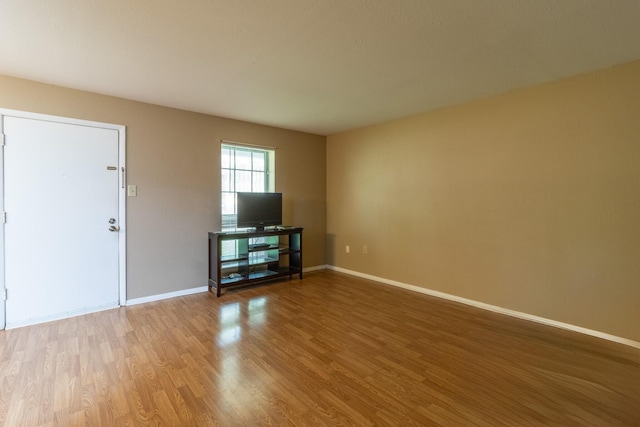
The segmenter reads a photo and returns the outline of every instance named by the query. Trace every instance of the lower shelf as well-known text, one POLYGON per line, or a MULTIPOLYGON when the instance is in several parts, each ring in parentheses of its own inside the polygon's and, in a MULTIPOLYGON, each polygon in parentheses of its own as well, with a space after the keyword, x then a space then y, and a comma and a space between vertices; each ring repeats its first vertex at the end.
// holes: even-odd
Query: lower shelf
POLYGON ((294 267, 286 266, 280 268, 276 271, 272 270, 261 270, 249 273, 248 275, 242 275, 235 277, 223 277, 220 284, 217 284, 214 280, 210 280, 209 283, 210 287, 216 288, 218 296, 222 288, 246 285, 263 281, 273 280, 285 277, 290 277, 297 274, 301 280, 302 276, 302 272, 301 269, 294 267))

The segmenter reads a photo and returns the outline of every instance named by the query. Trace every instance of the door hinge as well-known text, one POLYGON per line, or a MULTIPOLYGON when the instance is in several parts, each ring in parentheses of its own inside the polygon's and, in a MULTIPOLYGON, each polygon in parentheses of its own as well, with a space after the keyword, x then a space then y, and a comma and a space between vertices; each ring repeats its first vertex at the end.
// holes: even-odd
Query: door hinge
POLYGON ((6 224, 7 222, 7 214, 4 210, 2 213, 2 220, 3 224, 6 224))
POLYGON ((0 146, 5 146, 6 141, 5 136, 5 134, 3 133, 1 134, 0 135, 0 146))
POLYGON ((7 289, 5 289, 7 288, 3 289, 2 295, 3 301, 7 301, 7 289))

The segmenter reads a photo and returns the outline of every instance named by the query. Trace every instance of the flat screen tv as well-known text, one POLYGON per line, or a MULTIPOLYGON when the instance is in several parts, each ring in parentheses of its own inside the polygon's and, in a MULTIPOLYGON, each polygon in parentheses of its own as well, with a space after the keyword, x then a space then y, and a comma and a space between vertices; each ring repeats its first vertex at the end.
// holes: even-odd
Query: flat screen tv
POLYGON ((256 230, 264 230, 264 227, 271 226, 278 226, 282 224, 282 193, 237 192, 237 228, 256 228, 256 230))

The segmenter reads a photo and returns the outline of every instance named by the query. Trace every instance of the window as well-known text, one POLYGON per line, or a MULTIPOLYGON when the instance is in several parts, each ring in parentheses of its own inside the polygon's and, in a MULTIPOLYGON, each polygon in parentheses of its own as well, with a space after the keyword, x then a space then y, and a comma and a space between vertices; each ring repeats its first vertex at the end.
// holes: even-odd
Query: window
POLYGON ((275 178, 274 174, 275 152, 271 150, 223 144, 221 150, 221 198, 222 230, 236 229, 237 215, 236 192, 271 192, 275 190, 275 178))

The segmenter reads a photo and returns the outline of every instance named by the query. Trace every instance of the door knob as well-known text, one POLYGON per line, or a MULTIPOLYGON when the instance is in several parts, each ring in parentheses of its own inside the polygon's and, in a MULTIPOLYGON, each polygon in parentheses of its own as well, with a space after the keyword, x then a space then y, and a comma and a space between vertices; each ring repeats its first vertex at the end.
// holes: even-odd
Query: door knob
POLYGON ((120 227, 118 226, 110 226, 109 229, 109 231, 114 232, 116 232, 120 230, 120 227))

